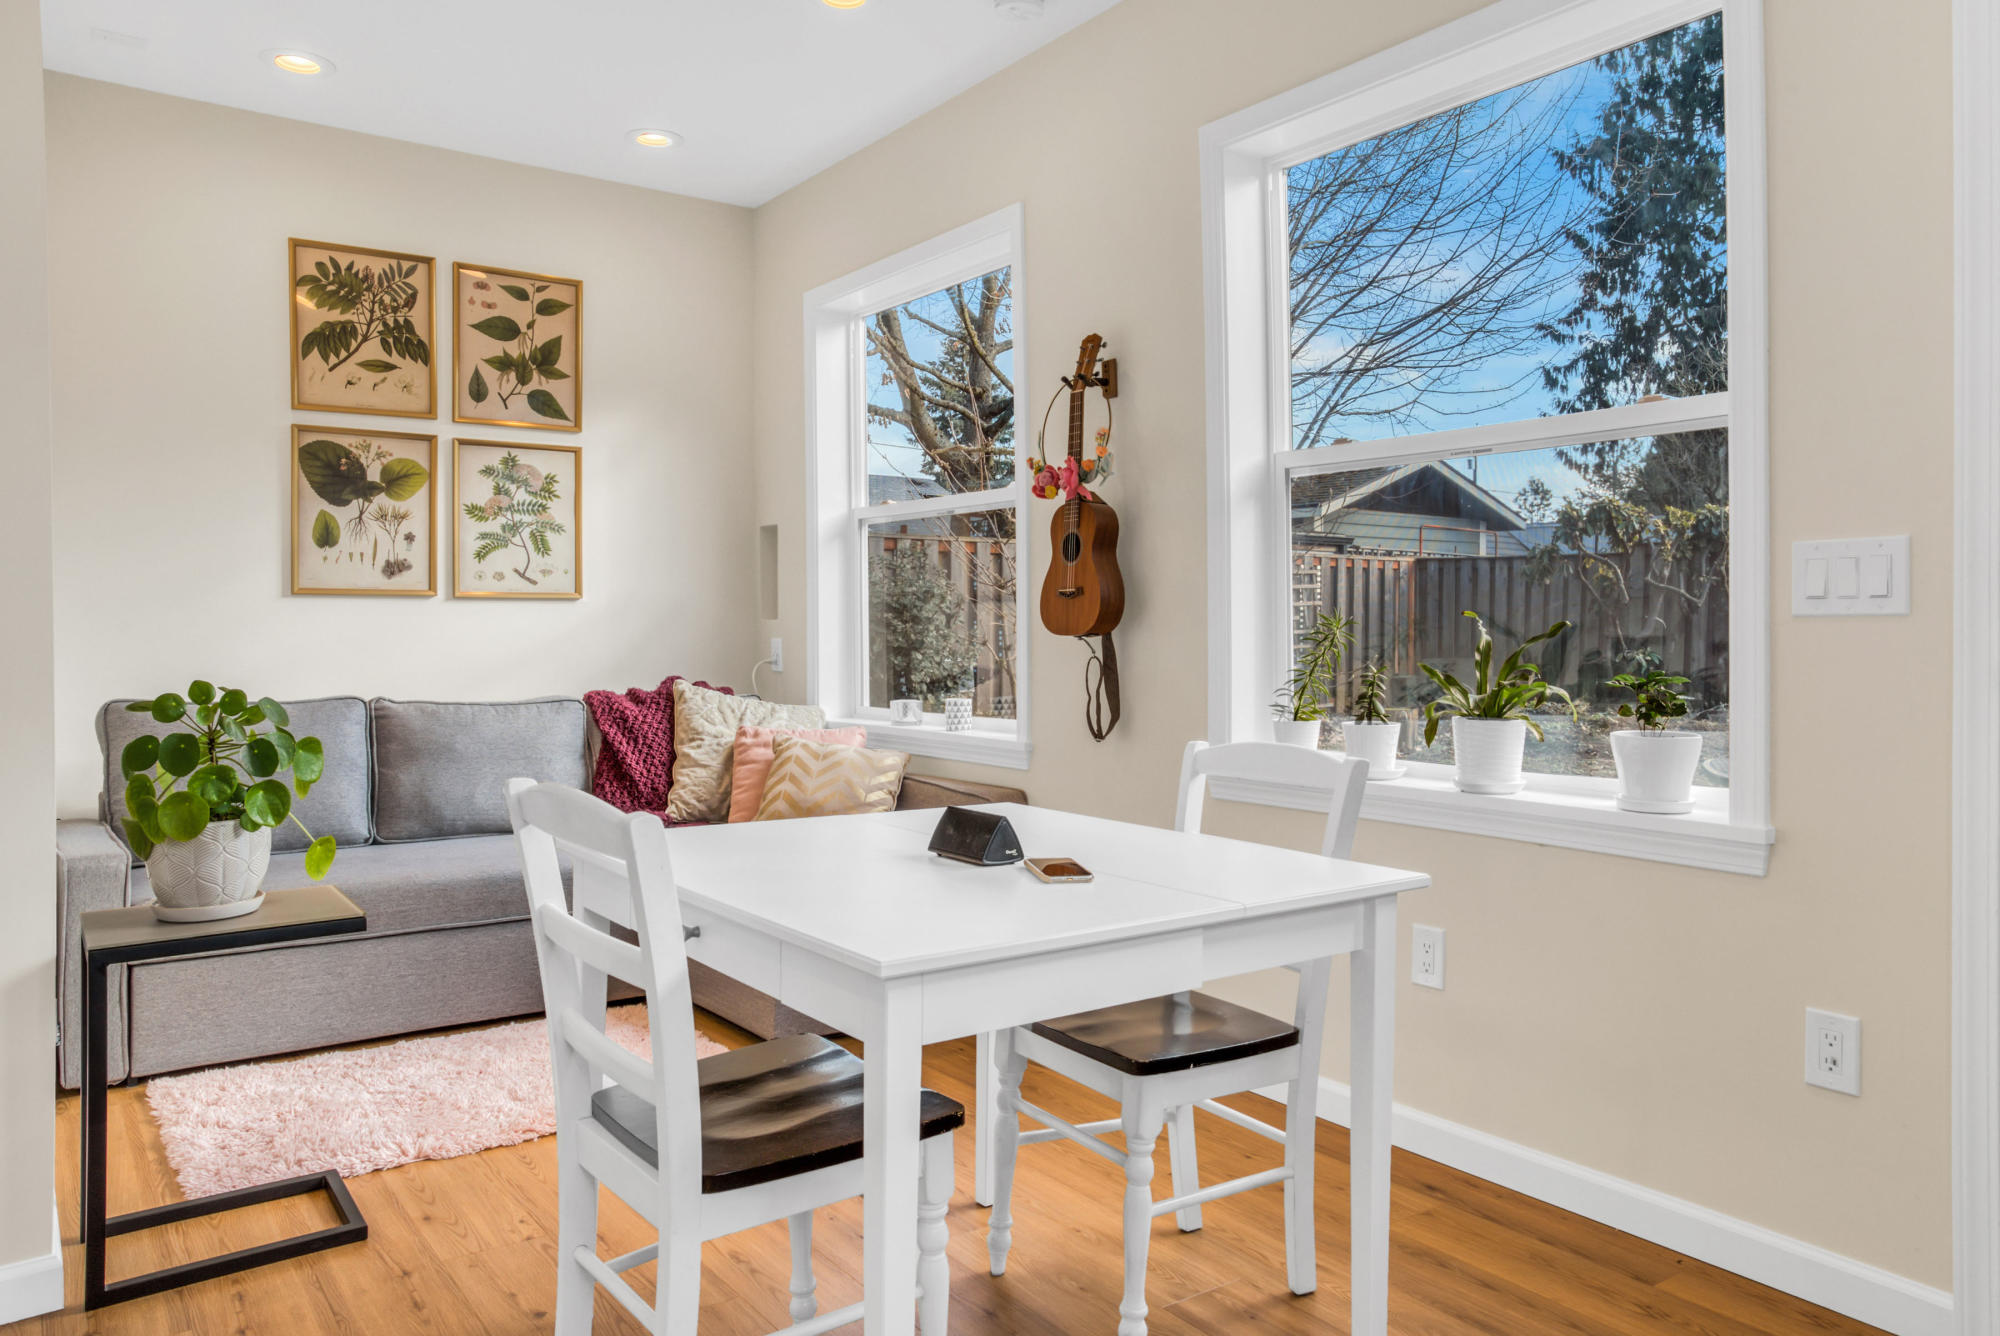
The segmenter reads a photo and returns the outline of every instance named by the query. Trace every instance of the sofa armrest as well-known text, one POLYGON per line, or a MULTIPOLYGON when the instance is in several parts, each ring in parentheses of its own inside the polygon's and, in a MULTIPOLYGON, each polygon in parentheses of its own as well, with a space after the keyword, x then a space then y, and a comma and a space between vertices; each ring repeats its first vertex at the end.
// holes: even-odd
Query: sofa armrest
MULTIPOLYGON (((60 1033, 59 1081, 64 1088, 75 1089, 81 1085, 83 1055, 81 1046, 84 999, 81 917, 85 912, 126 906, 130 902, 132 858, 130 849, 104 824, 96 820, 70 819, 57 822, 57 968, 60 1033)), ((108 1019, 109 1080, 123 1080, 127 1063, 124 1041, 122 969, 113 985, 108 1019)))
POLYGON ((955 805, 1009 802, 1023 804, 1027 802, 1026 794, 1020 788, 926 775, 906 775, 897 802, 898 810, 937 808, 955 805))

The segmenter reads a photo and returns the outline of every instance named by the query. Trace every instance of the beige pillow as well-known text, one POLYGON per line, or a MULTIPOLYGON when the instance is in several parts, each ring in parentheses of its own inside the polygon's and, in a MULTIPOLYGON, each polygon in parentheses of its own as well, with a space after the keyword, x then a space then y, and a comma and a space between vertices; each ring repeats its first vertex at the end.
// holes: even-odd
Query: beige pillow
POLYGON ((909 757, 903 753, 780 735, 773 740, 773 759, 755 820, 766 820, 893 811, 909 757))
POLYGON ((737 729, 743 725, 773 728, 821 728, 825 712, 814 706, 780 704, 713 691, 682 680, 675 683, 674 747, 676 753, 668 802, 668 816, 675 821, 717 821, 726 817, 731 792, 733 748, 737 729))

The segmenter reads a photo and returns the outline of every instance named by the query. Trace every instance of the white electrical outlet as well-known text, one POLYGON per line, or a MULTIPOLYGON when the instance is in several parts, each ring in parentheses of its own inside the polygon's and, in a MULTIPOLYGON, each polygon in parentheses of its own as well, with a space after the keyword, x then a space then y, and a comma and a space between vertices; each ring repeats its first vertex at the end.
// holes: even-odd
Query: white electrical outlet
POLYGON ((770 665, 773 671, 781 673, 784 671, 783 656, 783 643, 781 637, 772 637, 770 643, 770 665))
POLYGON ((1807 1008, 1803 1075, 1808 1084, 1855 1096, 1860 1095, 1861 1024, 1858 1018, 1816 1009, 1807 1008))
POLYGON ((1419 924, 1412 924, 1412 982, 1417 985, 1442 990, 1444 986, 1445 952, 1445 932, 1442 928, 1419 924))

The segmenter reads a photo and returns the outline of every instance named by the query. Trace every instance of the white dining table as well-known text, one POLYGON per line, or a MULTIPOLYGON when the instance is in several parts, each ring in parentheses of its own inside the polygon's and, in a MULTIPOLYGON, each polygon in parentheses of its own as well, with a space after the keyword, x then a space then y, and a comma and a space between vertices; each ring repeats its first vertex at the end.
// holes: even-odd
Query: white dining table
MULTIPOLYGON (((921 1062, 924 1045, 1200 986, 1210 979, 1343 954, 1351 956, 1351 1083, 1352 1331, 1358 1336, 1386 1333, 1396 896, 1430 884, 1427 875, 1223 838, 1013 804, 983 806, 1008 817, 1028 855, 1075 857, 1096 874, 1087 884, 1042 884, 1019 865, 977 868, 928 853, 937 810, 672 828, 668 842, 690 957, 861 1040, 864 1059, 864 1299, 866 1336, 901 1336, 914 1330, 921 1062)), ((989 1073, 981 1071, 974 1131, 983 1147, 991 1127, 989 1073)), ((579 909, 591 898, 588 877, 578 877, 579 909)), ((615 902, 586 906, 620 921, 615 902)))

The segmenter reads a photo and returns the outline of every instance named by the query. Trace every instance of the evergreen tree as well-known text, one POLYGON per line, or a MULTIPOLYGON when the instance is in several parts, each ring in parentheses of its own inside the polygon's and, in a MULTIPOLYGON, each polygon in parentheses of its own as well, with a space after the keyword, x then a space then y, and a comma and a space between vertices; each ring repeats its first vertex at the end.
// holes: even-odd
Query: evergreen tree
POLYGON ((870 556, 869 589, 872 637, 886 654, 890 698, 921 697, 928 709, 941 710, 943 697, 972 689, 977 650, 965 626, 965 599, 919 542, 903 538, 891 550, 874 546, 870 556))

